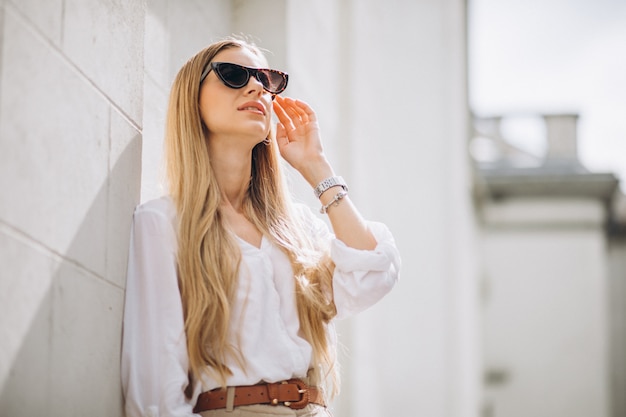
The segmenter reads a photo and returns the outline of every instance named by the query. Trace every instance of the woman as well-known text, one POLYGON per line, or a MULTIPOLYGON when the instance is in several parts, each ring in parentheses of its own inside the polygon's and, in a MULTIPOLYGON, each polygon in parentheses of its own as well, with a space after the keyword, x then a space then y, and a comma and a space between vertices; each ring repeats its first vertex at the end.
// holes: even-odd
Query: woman
POLYGON ((399 258, 392 236, 384 225, 364 221, 349 199, 344 181, 336 176, 323 152, 315 112, 304 102, 278 96, 287 86, 288 75, 268 68, 263 54, 253 45, 237 40, 224 40, 208 47, 189 60, 178 73, 171 91, 166 134, 166 154, 169 196, 139 205, 134 215, 127 283, 122 360, 122 374, 127 416, 254 415, 329 415, 325 405, 337 388, 337 370, 332 319, 350 316, 374 304, 392 288, 397 279, 399 258), (308 209, 291 203, 280 169, 280 155, 311 184, 332 226, 332 231, 308 209), (271 127, 272 109, 279 120, 274 136, 271 127))

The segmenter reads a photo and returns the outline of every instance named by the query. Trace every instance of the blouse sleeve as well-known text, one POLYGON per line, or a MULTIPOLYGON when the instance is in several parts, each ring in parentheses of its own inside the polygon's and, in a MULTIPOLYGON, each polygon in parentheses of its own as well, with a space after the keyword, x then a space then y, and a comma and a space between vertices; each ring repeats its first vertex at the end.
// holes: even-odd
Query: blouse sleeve
POLYGON ((373 250, 360 250, 349 247, 335 237, 330 231, 327 225, 320 219, 315 217, 313 221, 313 227, 318 237, 331 240, 331 257, 336 265, 333 277, 333 295, 335 304, 337 308, 337 319, 347 318, 371 307, 392 290, 398 280, 401 263, 401 259, 392 234, 384 224, 376 222, 367 221, 367 226, 376 239, 377 245, 373 250))
POLYGON ((192 416, 192 402, 185 397, 184 392, 188 384, 188 361, 182 308, 177 281, 175 254, 176 250, 176 237, 171 220, 163 212, 140 206, 135 212, 132 226, 127 278, 123 334, 121 372, 127 417, 155 417, 192 416))
POLYGON ((333 239, 331 247, 331 256, 336 266, 333 279, 333 291, 334 299, 337 309, 337 319, 345 318, 358 313, 372 306, 385 296, 393 288, 399 277, 399 272, 401 261, 396 245, 390 231, 384 224, 375 222, 368 222, 368 226, 377 241, 376 249, 369 251, 355 249, 347 246, 339 240, 333 239))

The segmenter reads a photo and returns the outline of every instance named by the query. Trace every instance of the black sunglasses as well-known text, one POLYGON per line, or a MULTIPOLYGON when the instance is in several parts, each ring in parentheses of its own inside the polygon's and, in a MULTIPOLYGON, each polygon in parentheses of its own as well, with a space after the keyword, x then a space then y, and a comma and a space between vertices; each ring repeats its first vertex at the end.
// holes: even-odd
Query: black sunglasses
POLYGON ((238 89, 243 87, 248 84, 250 77, 253 76, 263 85, 264 90, 274 95, 279 94, 284 91, 287 86, 288 80, 288 74, 277 70, 258 68, 252 68, 239 65, 233 63, 217 62, 211 62, 203 72, 201 76, 200 85, 208 75, 214 69, 216 74, 225 85, 231 88, 238 89))

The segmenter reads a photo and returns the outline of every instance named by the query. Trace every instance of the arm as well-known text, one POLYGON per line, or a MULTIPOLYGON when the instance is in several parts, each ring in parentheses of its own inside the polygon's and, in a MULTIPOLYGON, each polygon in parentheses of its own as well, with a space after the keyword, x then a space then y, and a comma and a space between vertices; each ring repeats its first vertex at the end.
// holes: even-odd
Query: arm
POLYGON ((127 417, 178 416, 192 416, 192 406, 183 393, 188 383, 187 372, 187 357, 182 308, 177 282, 175 258, 175 237, 171 221, 160 211, 139 207, 134 216, 129 257, 125 304, 121 371, 127 417))
MULTIPOLYGON (((315 112, 305 103, 299 100, 277 96, 274 102, 274 110, 279 120, 276 137, 280 152, 284 159, 298 171, 313 188, 323 180, 335 174, 323 151, 318 124, 315 112)), ((327 212, 335 236, 349 247, 356 249, 373 250, 377 243, 375 237, 368 228, 366 223, 347 195, 336 205, 332 205, 327 212)), ((321 205, 325 205, 332 201, 336 194, 343 190, 339 187, 333 187, 322 194, 320 198, 321 205)))
POLYGON ((401 267, 400 255, 391 232, 384 224, 376 222, 366 221, 367 228, 374 236, 377 243, 375 250, 361 250, 349 247, 332 235, 327 225, 307 208, 303 208, 300 213, 307 218, 310 229, 316 240, 321 242, 330 241, 331 257, 335 265, 332 288, 333 297, 337 310, 337 319, 347 318, 367 309, 372 306, 389 293, 399 279, 399 271, 401 267))

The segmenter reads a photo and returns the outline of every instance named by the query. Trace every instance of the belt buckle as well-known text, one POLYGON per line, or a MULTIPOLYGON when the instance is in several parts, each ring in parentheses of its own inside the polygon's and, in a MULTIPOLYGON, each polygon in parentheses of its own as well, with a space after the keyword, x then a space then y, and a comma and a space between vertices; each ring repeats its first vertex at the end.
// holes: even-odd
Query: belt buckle
POLYGON ((291 402, 287 401, 282 404, 292 409, 301 409, 305 407, 309 404, 309 396, 308 387, 302 380, 298 379, 292 379, 288 381, 284 381, 283 384, 295 384, 298 388, 298 392, 301 396, 299 400, 295 402, 291 402))

